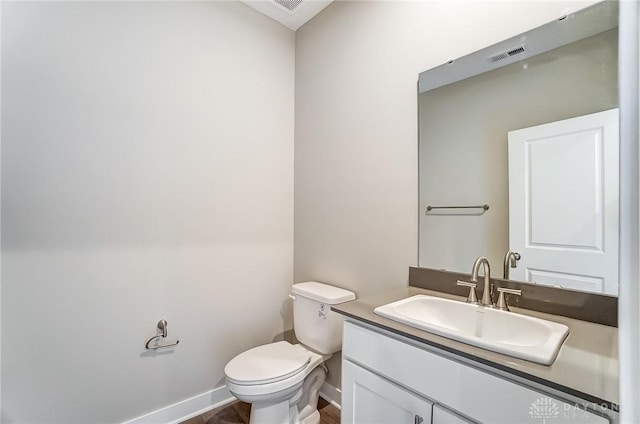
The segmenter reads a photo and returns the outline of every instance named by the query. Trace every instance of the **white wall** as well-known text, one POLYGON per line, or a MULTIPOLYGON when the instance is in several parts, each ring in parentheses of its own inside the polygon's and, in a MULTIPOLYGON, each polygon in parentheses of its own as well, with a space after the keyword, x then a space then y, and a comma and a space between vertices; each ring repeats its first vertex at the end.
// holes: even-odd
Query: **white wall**
POLYGON ((293 179, 294 33, 237 2, 148 2, 4 3, 2 14, 2 420, 6 423, 79 423, 123 421, 222 385, 224 364, 242 350, 269 341, 291 325, 286 296, 292 280, 293 234, 293 179), (150 356, 142 347, 161 318, 169 320, 169 337, 181 339, 175 351, 150 356))
MULTIPOLYGON (((2 197, 0 192, 0 421, 2 420, 1 416, 2 406, 2 362, 1 360, 2 344, 1 305, 2 280, 1 275, 1 265, 2 261, 1 246, 1 209, 2 197)), ((1 106, 2 92, 2 56, 1 52, 2 38, 2 32, 0 28, 0 104, 1 106)), ((1 185, 1 156, 2 134, 2 109, 0 105, 0 187, 1 185)), ((2 8, 3 10, 2 2, 0 2, 0 27, 2 20, 2 8)))
POLYGON ((633 423, 640 422, 640 405, 637 401, 640 397, 640 364, 637 359, 640 355, 640 289, 639 282, 640 264, 638 204, 639 180, 640 97, 640 3, 631 1, 623 1, 620 5, 620 128, 621 147, 620 154, 620 190, 621 194, 620 215, 621 226, 628 229, 620 234, 620 270, 619 315, 619 365, 620 385, 621 423, 633 423))
MULTIPOLYGON (((223 384, 223 364, 240 350, 269 340, 291 324, 285 297, 292 279, 293 33, 241 5, 229 3, 12 3, 2 2, 2 361, 3 422, 118 422, 223 384), (160 318, 168 319, 170 336, 180 337, 181 345, 170 354, 145 356, 142 345, 160 318)), ((417 74, 422 71, 538 25, 590 2, 439 2, 335 2, 296 34, 295 280, 317 279, 355 290, 359 296, 406 284, 407 267, 417 263, 417 74)))
MULTIPOLYGON (((407 285, 408 266, 417 264, 418 218, 417 117, 417 79, 420 72, 535 27, 594 2, 500 1, 441 1, 335 2, 296 32, 295 258, 293 275, 296 281, 316 279, 354 290, 359 297, 385 289, 407 285)), ((332 361, 330 384, 338 384, 337 361, 332 361)))

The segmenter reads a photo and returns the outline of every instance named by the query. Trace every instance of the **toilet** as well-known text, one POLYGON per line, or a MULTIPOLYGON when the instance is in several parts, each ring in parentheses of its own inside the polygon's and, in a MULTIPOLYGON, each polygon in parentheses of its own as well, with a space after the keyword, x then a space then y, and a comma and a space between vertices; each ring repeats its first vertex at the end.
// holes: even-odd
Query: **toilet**
POLYGON ((319 424, 320 417, 317 407, 319 391, 325 380, 327 369, 324 363, 332 354, 341 350, 342 338, 342 318, 330 309, 332 305, 341 303, 355 299, 355 293, 319 282, 305 282, 292 285, 290 297, 293 301, 294 328, 296 337, 301 343, 295 345, 282 341, 259 346, 246 351, 229 361, 224 370, 228 389, 238 399, 251 404, 250 424, 319 424))

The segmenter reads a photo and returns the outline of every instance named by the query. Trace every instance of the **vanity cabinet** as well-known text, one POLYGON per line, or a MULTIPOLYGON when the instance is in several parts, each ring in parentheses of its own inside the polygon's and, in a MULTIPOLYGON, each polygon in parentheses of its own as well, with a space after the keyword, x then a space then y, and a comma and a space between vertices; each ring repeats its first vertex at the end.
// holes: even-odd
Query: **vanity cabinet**
POLYGON ((342 424, 400 424, 485 423, 490 424, 505 423, 540 424, 546 422, 556 424, 603 424, 610 423, 609 419, 601 414, 578 407, 576 402, 543 392, 511 379, 499 370, 494 373, 465 362, 454 354, 450 354, 394 334, 390 334, 361 323, 347 320, 344 327, 343 348, 342 405, 342 424))
POLYGON ((472 424, 472 421, 467 420, 437 404, 434 404, 433 408, 432 419, 432 424, 472 424))
POLYGON ((402 387, 391 382, 382 377, 348 361, 343 364, 343 381, 350 381, 349 390, 343 392, 343 402, 352 405, 347 412, 342 408, 343 422, 375 424, 400 423, 427 424, 431 422, 431 418, 433 403, 425 398, 416 395, 402 387), (350 415, 345 422, 345 415, 350 415))

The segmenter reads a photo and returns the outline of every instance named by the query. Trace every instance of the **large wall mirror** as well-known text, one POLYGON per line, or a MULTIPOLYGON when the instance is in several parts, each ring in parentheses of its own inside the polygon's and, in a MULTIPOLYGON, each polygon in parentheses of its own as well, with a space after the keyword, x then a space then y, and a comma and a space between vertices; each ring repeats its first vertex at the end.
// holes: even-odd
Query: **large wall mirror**
POLYGON ((533 30, 420 74, 419 79, 419 159, 420 163, 419 266, 469 273, 475 259, 483 255, 490 260, 492 276, 502 278, 507 256, 509 279, 613 295, 618 293, 619 193, 618 76, 618 4, 607 0, 533 30))

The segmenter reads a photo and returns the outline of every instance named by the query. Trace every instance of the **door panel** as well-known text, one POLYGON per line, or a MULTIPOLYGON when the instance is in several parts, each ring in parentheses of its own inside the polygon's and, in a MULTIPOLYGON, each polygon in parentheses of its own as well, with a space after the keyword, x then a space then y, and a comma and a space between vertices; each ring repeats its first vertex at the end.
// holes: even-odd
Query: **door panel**
POLYGON ((542 284, 617 295, 618 277, 618 201, 619 197, 618 154, 618 109, 607 111, 509 132, 509 249, 520 253, 521 257, 517 268, 511 271, 512 278, 542 284))
POLYGON ((525 281, 534 281, 539 284, 554 286, 559 286, 565 288, 586 291, 601 293, 604 289, 604 278, 585 276, 533 269, 534 268, 526 268, 525 281))

